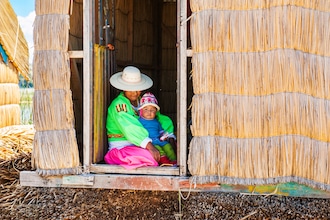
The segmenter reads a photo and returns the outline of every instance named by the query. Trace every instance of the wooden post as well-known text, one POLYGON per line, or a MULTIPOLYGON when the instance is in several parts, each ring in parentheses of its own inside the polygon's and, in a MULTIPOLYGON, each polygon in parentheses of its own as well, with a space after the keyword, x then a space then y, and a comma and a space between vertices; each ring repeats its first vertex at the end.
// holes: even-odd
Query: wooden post
POLYGON ((91 125, 92 115, 91 97, 92 97, 91 91, 93 66, 93 31, 92 29, 93 25, 94 5, 92 0, 84 0, 83 3, 83 49, 84 53, 83 68, 83 125, 83 158, 84 156, 83 162, 84 172, 89 173, 89 166, 91 165, 92 159, 91 155, 92 151, 92 129, 91 125))
POLYGON ((177 46, 178 48, 177 53, 178 84, 177 93, 178 107, 177 105, 178 138, 178 154, 180 169, 180 176, 187 176, 187 25, 186 21, 187 17, 187 0, 178 0, 177 3, 177 15, 179 16, 177 20, 177 32, 178 38, 177 46))

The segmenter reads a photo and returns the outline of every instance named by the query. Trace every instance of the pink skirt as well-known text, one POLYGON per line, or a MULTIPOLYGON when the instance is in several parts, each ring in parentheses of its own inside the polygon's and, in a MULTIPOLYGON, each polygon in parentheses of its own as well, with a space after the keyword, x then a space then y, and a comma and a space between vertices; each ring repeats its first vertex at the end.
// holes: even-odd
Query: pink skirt
POLYGON ((127 169, 134 169, 139 167, 150 166, 158 166, 158 162, 154 159, 148 150, 135 146, 126 146, 125 148, 119 149, 114 148, 107 152, 107 153, 104 157, 105 162, 108 164, 116 165, 120 165, 127 169))

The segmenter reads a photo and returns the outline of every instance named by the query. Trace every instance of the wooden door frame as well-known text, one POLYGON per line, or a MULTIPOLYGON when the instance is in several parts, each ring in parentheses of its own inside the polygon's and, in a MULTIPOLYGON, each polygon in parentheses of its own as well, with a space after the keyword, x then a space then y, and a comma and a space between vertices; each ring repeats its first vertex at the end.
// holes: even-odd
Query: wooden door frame
MULTIPOLYGON (((98 172, 98 170, 104 170, 104 166, 99 166, 92 161, 93 146, 92 119, 93 115, 92 100, 92 95, 91 88, 92 90, 93 64, 93 52, 94 54, 93 46, 95 42, 94 36, 95 30, 91 27, 94 27, 93 23, 95 15, 95 6, 92 0, 84 0, 83 15, 83 57, 84 61, 83 72, 83 138, 83 165, 84 173, 89 173, 92 166, 92 172, 98 172)), ((187 93, 187 13, 187 0, 177 0, 177 46, 177 102, 177 107, 178 149, 179 175, 182 176, 187 176, 187 93)), ((119 172, 116 168, 114 172, 119 172)))

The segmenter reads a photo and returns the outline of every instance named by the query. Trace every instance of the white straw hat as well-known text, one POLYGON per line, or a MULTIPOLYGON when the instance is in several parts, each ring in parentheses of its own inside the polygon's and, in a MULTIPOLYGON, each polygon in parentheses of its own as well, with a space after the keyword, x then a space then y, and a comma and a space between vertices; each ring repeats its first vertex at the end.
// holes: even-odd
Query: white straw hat
POLYGON ((150 77, 140 72, 141 71, 137 68, 132 66, 126 66, 123 71, 115 74, 110 77, 110 84, 114 87, 120 90, 127 91, 140 91, 145 90, 149 88, 153 85, 153 82, 150 77))

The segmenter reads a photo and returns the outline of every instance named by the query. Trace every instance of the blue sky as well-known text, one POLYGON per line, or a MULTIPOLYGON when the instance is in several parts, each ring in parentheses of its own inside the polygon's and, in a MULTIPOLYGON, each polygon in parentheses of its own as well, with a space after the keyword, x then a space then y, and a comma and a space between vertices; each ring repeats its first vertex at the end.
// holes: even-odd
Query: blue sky
POLYGON ((9 0, 13 8, 17 15, 24 17, 28 16, 30 12, 34 11, 35 9, 35 0, 9 0))
POLYGON ((35 0, 9 0, 9 1, 13 8, 17 16, 22 30, 28 43, 29 47, 29 52, 30 54, 29 59, 30 63, 32 63, 33 55, 33 24, 35 16, 35 0))

